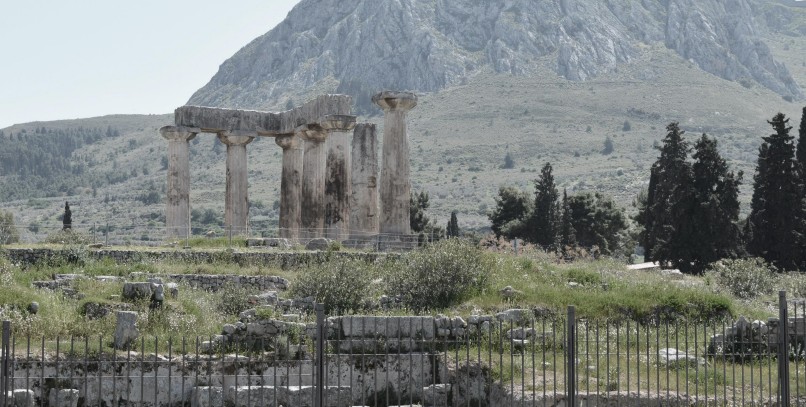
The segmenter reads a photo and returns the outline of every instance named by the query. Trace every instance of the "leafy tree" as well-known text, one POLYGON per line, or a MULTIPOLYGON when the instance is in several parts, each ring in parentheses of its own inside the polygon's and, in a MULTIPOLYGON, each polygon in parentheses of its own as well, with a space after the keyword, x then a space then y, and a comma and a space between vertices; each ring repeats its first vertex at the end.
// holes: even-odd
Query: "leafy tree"
POLYGON ((627 220, 622 209, 618 207, 611 198, 597 192, 577 194, 567 199, 567 203, 570 213, 570 219, 579 246, 590 248, 596 246, 603 255, 612 255, 618 248, 621 235, 627 228, 627 220))
POLYGON ((11 212, 1 211, 0 209, 0 245, 4 244, 8 244, 15 243, 19 241, 19 234, 15 225, 13 215, 11 212))
POLYGON ((542 169, 540 178, 535 181, 535 203, 530 224, 531 232, 531 241, 546 248, 553 248, 556 246, 559 233, 559 219, 560 213, 558 199, 559 195, 554 180, 552 173, 552 167, 550 163, 546 163, 542 169))
POLYGON ((560 232, 560 242, 562 250, 564 251, 568 248, 576 246, 577 242, 573 223, 573 219, 566 188, 565 190, 564 188, 562 206, 562 218, 560 232))
POLYGON ((604 142, 603 150, 601 152, 602 155, 607 155, 611 154, 614 150, 614 146, 612 138, 609 136, 607 136, 604 142))
POLYGON ((798 179, 799 172, 795 157, 794 137, 789 135, 791 128, 788 124, 789 120, 783 113, 779 113, 769 122, 776 133, 765 137, 759 151, 758 162, 754 179, 754 191, 746 229, 748 243, 747 248, 750 253, 763 258, 780 269, 787 270, 797 269, 803 259, 802 249, 804 240, 803 231, 804 216, 802 183, 798 179))
POLYGON ((532 200, 528 194, 513 187, 509 186, 505 187, 501 186, 498 195, 495 199, 496 205, 494 210, 488 214, 491 224, 491 228, 497 237, 503 236, 508 238, 521 237, 525 236, 526 230, 526 224, 531 215, 533 204, 532 200))
POLYGON ((740 172, 736 175, 728 169, 728 165, 718 152, 717 141, 704 135, 695 143, 694 163, 692 167, 694 183, 695 203, 693 215, 689 222, 695 225, 692 238, 694 250, 693 263, 693 272, 702 273, 708 264, 724 258, 737 258, 743 253, 740 230, 738 225, 739 207, 738 194, 743 174, 740 172))
POLYGON ((682 137, 684 133, 679 127, 678 123, 674 122, 667 126, 667 134, 660 149, 661 153, 657 161, 653 164, 648 195, 647 219, 647 244, 650 249, 649 260, 680 268, 683 272, 688 272, 693 253, 691 238, 695 225, 690 222, 694 204, 691 164, 686 161, 690 146, 682 137))
POLYGON ((446 234, 447 237, 459 237, 460 233, 457 216, 457 211, 453 210, 451 214, 451 217, 447 225, 446 234))
POLYGON ((63 230, 66 230, 71 229, 72 225, 72 214, 68 202, 66 202, 65 205, 63 217, 63 230))
POLYGON ((511 169, 515 168, 515 163, 511 153, 507 152, 507 153, 504 159, 504 163, 501 168, 504 169, 511 169))

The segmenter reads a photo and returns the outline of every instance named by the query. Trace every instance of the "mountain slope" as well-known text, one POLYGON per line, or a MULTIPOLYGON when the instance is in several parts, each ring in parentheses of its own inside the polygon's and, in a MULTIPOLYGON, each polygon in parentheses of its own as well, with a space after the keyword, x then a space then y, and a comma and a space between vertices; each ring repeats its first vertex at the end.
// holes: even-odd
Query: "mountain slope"
POLYGON ((190 104, 243 108, 279 108, 302 88, 353 94, 361 111, 371 108, 368 97, 372 92, 386 88, 429 92, 461 84, 486 69, 521 76, 533 76, 539 73, 536 61, 544 59, 556 74, 569 80, 589 80, 602 74, 616 71, 619 66, 634 59, 642 47, 661 43, 704 71, 728 80, 755 81, 783 96, 801 100, 803 93, 785 66, 775 61, 761 36, 754 15, 758 12, 748 0, 606 0, 602 1, 560 0, 555 1, 505 0, 482 2, 471 0, 303 0, 280 25, 246 46, 223 64, 213 79, 190 98, 190 104))

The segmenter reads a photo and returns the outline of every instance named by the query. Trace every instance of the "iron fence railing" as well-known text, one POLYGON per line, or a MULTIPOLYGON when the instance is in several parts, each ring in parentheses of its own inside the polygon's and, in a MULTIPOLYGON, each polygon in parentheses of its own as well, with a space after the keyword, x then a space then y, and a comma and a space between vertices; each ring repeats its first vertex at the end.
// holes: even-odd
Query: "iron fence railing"
POLYGON ((4 322, 0 360, 0 398, 3 406, 151 406, 381 406, 400 405, 449 406, 486 405, 496 406, 599 405, 806 405, 806 301, 788 301, 782 291, 779 300, 779 316, 766 321, 700 322, 658 318, 643 320, 594 320, 577 317, 574 306, 564 315, 538 315, 528 310, 467 318, 385 315, 326 315, 320 303, 308 323, 293 323, 294 329, 266 332, 254 321, 241 322, 240 336, 231 333, 211 338, 140 338, 127 350, 113 350, 111 338, 38 338, 14 334, 11 324, 4 322))

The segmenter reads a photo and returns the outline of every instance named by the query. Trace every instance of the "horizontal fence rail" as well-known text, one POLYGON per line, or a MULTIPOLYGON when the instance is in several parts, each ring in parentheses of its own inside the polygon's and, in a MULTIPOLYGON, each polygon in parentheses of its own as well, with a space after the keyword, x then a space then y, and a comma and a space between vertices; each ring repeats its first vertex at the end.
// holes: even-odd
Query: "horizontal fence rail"
POLYGON ((806 301, 788 301, 781 292, 779 316, 766 321, 702 322, 675 320, 592 320, 578 317, 571 306, 567 315, 543 315, 531 310, 509 310, 493 315, 475 315, 467 318, 439 316, 327 315, 320 303, 305 322, 293 322, 280 329, 249 319, 233 332, 210 338, 140 337, 126 350, 113 350, 113 338, 39 338, 15 335, 8 321, 3 324, 0 379, 2 406, 51 407, 112 406, 376 406, 411 405, 435 406, 676 405, 806 405, 806 301))

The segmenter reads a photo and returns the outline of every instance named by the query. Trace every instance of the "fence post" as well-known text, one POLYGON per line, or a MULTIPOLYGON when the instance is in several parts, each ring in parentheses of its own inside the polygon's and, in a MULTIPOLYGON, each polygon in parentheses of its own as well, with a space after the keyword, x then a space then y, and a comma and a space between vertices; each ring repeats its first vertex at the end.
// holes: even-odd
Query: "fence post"
POLYGON ((314 357, 315 359, 315 400, 314 407, 324 407, 325 379, 325 347, 327 331, 325 325, 324 304, 315 304, 316 318, 316 348, 314 357))
POLYGON ((566 371, 567 375, 566 382, 566 405, 570 407, 576 407, 576 332, 575 307, 573 305, 568 306, 567 337, 566 346, 567 362, 566 371))
POLYGON ((8 405, 7 401, 8 369, 10 354, 9 356, 10 326, 10 321, 2 321, 2 348, 0 352, 0 361, 2 362, 0 368, 0 391, 1 393, 0 398, 2 407, 6 407, 8 405))
POLYGON ((789 348, 789 339, 788 324, 789 326, 786 291, 779 291, 779 320, 778 343, 778 374, 779 396, 779 406, 790 406, 790 401, 789 348))

